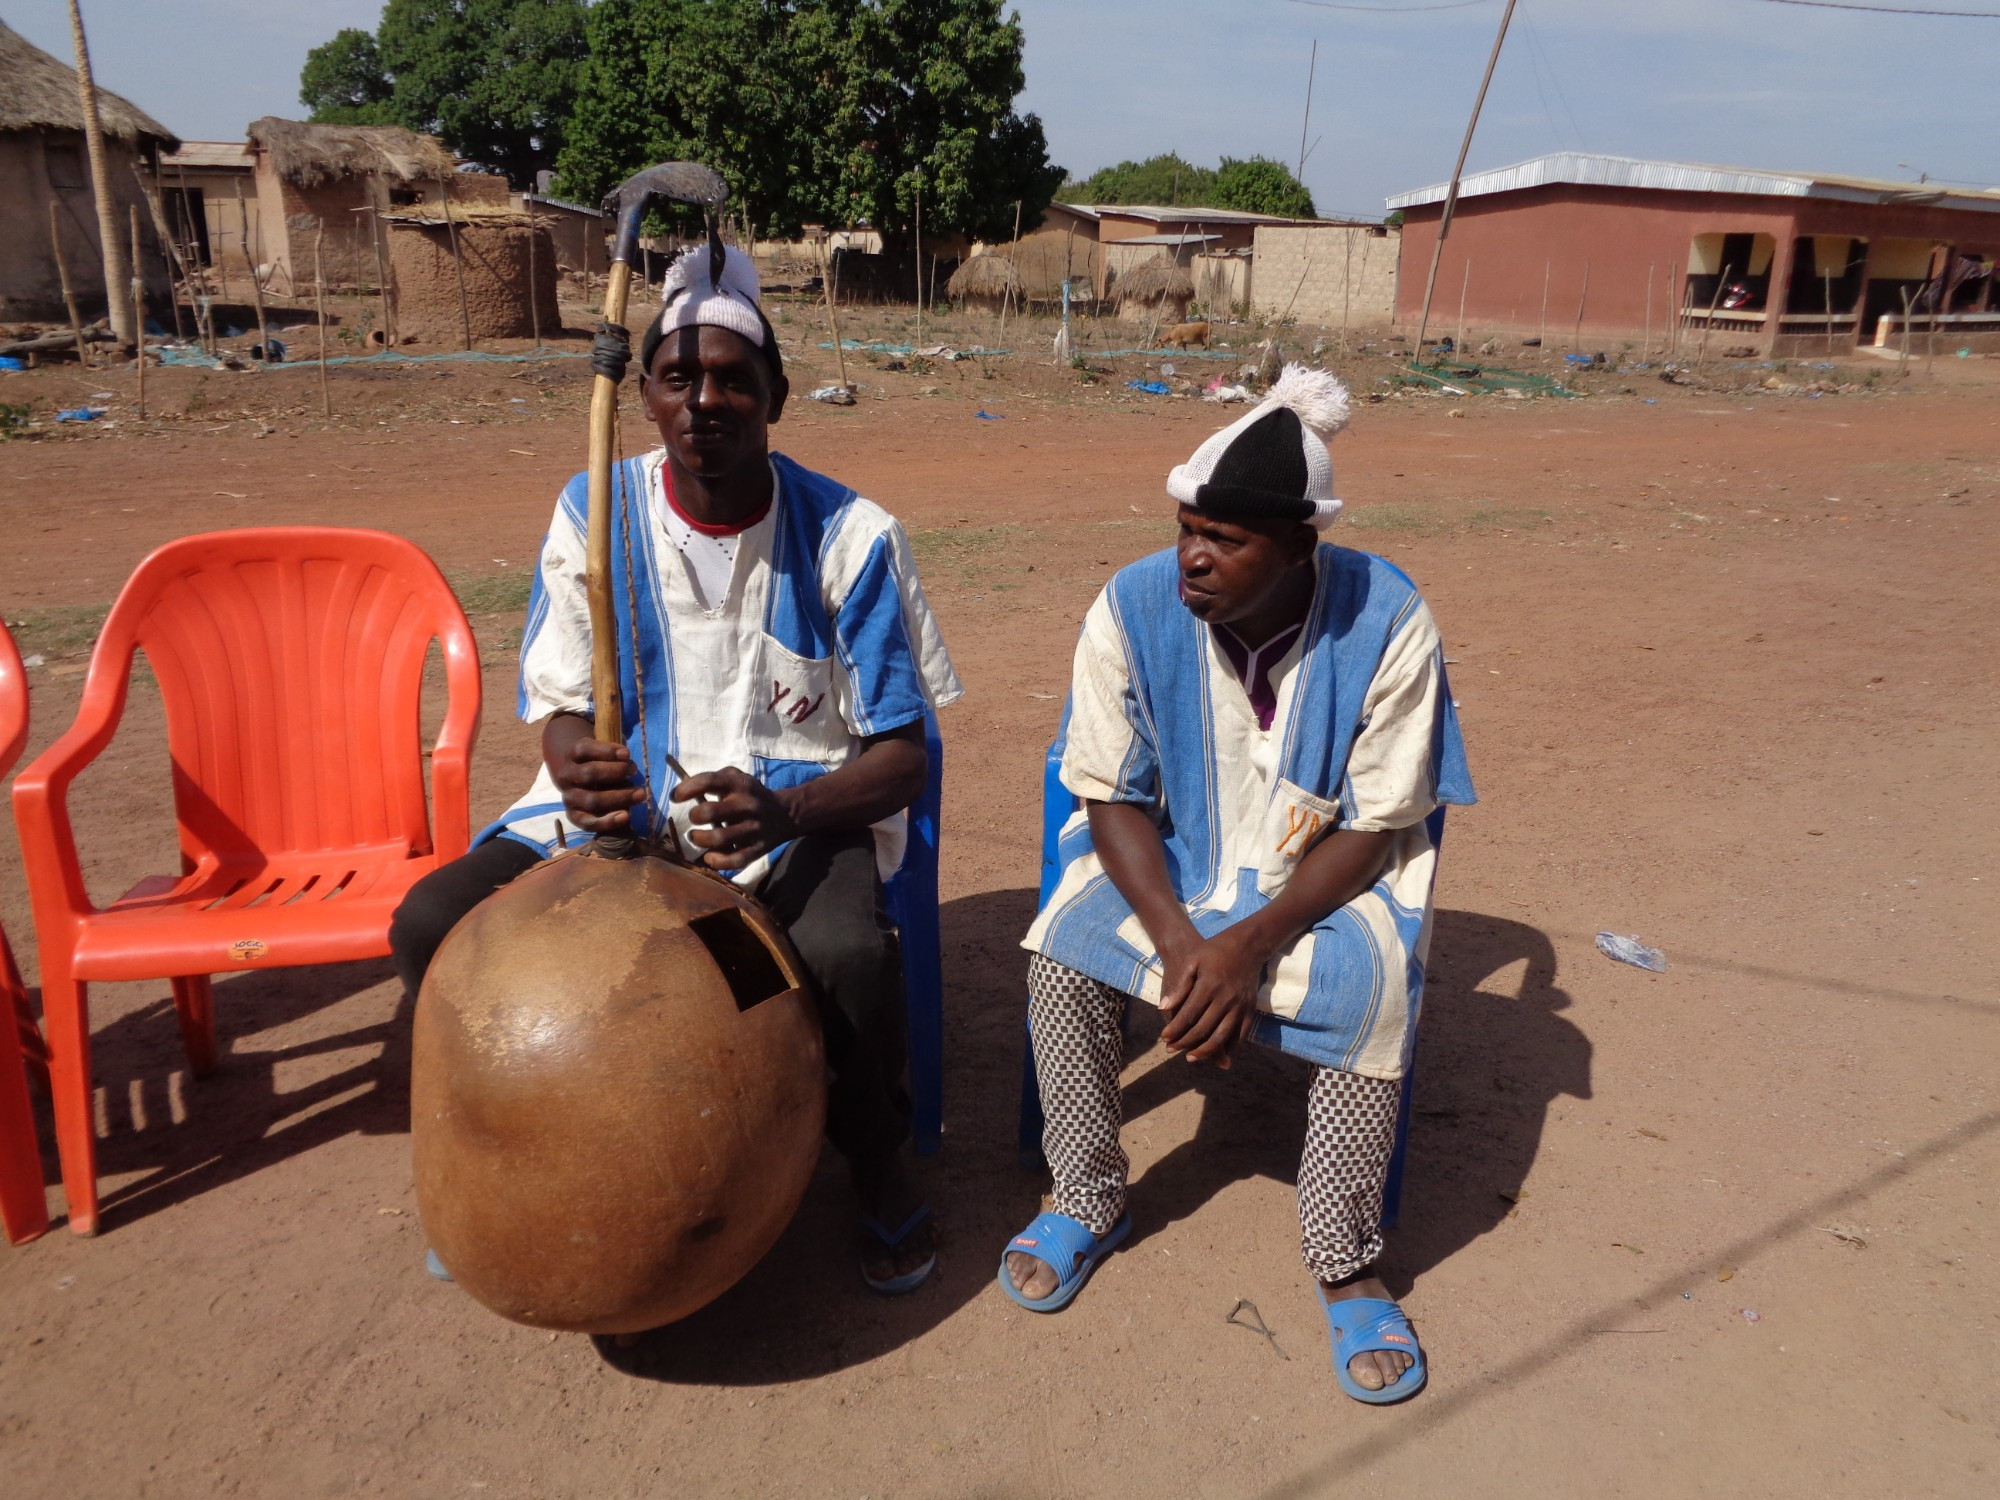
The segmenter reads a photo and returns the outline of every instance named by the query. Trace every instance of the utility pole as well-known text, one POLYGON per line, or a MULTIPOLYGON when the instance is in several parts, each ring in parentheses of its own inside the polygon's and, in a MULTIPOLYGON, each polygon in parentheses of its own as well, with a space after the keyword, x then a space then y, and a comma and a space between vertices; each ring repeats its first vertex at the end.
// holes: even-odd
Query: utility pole
POLYGON ((115 204, 112 198, 111 179, 79 0, 68 0, 77 77, 97 217, 110 324, 115 340, 122 346, 134 346, 137 332, 132 305, 125 292, 129 278, 138 273, 136 266, 128 270, 115 204))
POLYGON ((1507 0, 1456 161, 1441 214, 1426 284, 1417 337, 1412 349, 1412 359, 1422 359, 1423 345, 1443 245, 1455 210, 1463 169, 1488 89, 1517 0, 1507 0))
POLYGON ((1316 74, 1316 59, 1317 43, 1316 38, 1313 42, 1309 62, 1309 76, 1302 122, 1298 164, 1294 175, 1298 181, 1303 182, 1303 165, 1307 152, 1307 138, 1314 81, 1316 74))

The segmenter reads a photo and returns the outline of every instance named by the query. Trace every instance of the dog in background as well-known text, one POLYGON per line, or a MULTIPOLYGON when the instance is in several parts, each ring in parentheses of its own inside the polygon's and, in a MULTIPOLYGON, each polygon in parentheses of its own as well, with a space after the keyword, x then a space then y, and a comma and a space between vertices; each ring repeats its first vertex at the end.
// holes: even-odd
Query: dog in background
POLYGON ((1210 327, 1208 321, 1196 321, 1175 325, 1166 329, 1161 336, 1161 345, 1173 345, 1184 350, 1195 344, 1207 349, 1210 327))

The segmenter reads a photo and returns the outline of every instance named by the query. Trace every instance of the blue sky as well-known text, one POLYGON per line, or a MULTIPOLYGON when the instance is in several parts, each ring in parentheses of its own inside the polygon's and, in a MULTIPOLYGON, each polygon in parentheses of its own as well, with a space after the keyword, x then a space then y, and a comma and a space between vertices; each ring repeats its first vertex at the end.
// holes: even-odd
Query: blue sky
MULTIPOLYGON (((1495 166, 1562 149, 1751 166, 1995 184, 1995 108, 2000 68, 2000 21, 1864 15, 1748 0, 1521 0, 1468 166, 1495 166)), ((1380 10, 1332 9, 1291 0, 1015 0, 1026 29, 1028 86, 1021 105, 1042 115, 1055 159, 1076 172, 1170 148, 1197 162, 1257 154, 1296 160, 1311 43, 1320 43, 1306 180, 1323 212, 1381 213, 1383 196, 1447 177, 1502 0, 1424 11, 1441 0, 1347 0, 1380 10)), ((297 75, 306 51, 344 25, 374 26, 380 0, 83 0, 97 77, 188 138, 241 138, 246 123, 264 114, 298 114, 297 75)), ((0 18, 59 57, 70 55, 65 0, 0 0, 0 18)), ((2000 10, 2000 0, 1951 0, 1948 8, 2000 10)), ((1942 0, 1876 0, 1915 8, 1942 0)))

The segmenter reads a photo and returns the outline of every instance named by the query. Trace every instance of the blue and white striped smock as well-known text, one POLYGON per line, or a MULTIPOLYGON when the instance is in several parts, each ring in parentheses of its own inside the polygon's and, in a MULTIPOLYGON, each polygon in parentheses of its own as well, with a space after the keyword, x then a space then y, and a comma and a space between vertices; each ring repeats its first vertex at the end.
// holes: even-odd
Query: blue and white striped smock
MULTIPOLYGON (((1316 555, 1316 587, 1305 629, 1272 672, 1278 708, 1267 732, 1212 633, 1179 600, 1177 558, 1170 548, 1115 574, 1087 613, 1077 650, 1062 743, 1062 781, 1080 799, 1134 803, 1147 809, 1164 836, 1170 880, 1198 930, 1210 935, 1271 901, 1323 829, 1395 831, 1389 865, 1371 888, 1306 932, 1270 964, 1260 997, 1255 1039, 1325 1066, 1383 1079, 1399 1079, 1406 1068, 1422 991, 1436 853, 1424 821, 1440 804, 1475 800, 1436 628, 1411 580, 1378 556, 1322 544, 1316 555)), ((1161 999, 1162 965, 1140 922, 1104 872, 1080 809, 1062 830, 1059 881, 1023 946, 1155 1004, 1161 999)))
MULTIPOLYGON (((634 810, 639 831, 657 834, 663 810, 684 835, 690 805, 667 802, 676 777, 665 759, 670 753, 694 774, 734 765, 774 788, 797 786, 845 764, 860 753, 864 738, 915 722, 963 694, 920 584, 904 529, 889 513, 837 482, 774 453, 774 501, 762 518, 739 534, 727 598, 708 608, 669 534, 663 448, 618 464, 613 475, 613 587, 623 717, 629 744, 655 805, 634 810)), ((591 630, 585 583, 586 478, 580 473, 562 491, 540 559, 521 647, 520 716, 531 724, 557 712, 592 713, 591 630)), ((560 795, 545 766, 531 789, 479 837, 511 837, 545 852, 585 837, 564 819, 560 795)), ((876 825, 878 864, 885 878, 899 867, 907 837, 904 813, 876 825)), ((732 876, 754 889, 780 850, 732 876)))

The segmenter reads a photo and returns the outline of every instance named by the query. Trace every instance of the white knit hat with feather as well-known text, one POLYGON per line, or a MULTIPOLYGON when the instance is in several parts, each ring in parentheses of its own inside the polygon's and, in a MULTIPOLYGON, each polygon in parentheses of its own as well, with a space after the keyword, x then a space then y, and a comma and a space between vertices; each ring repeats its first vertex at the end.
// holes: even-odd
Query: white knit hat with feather
POLYGON ((1333 374, 1297 364, 1287 364, 1261 404, 1205 441, 1186 462, 1173 468, 1166 488, 1171 498, 1222 518, 1299 521, 1324 531, 1343 508, 1333 492, 1333 470, 1327 442, 1348 423, 1350 394, 1333 374))

